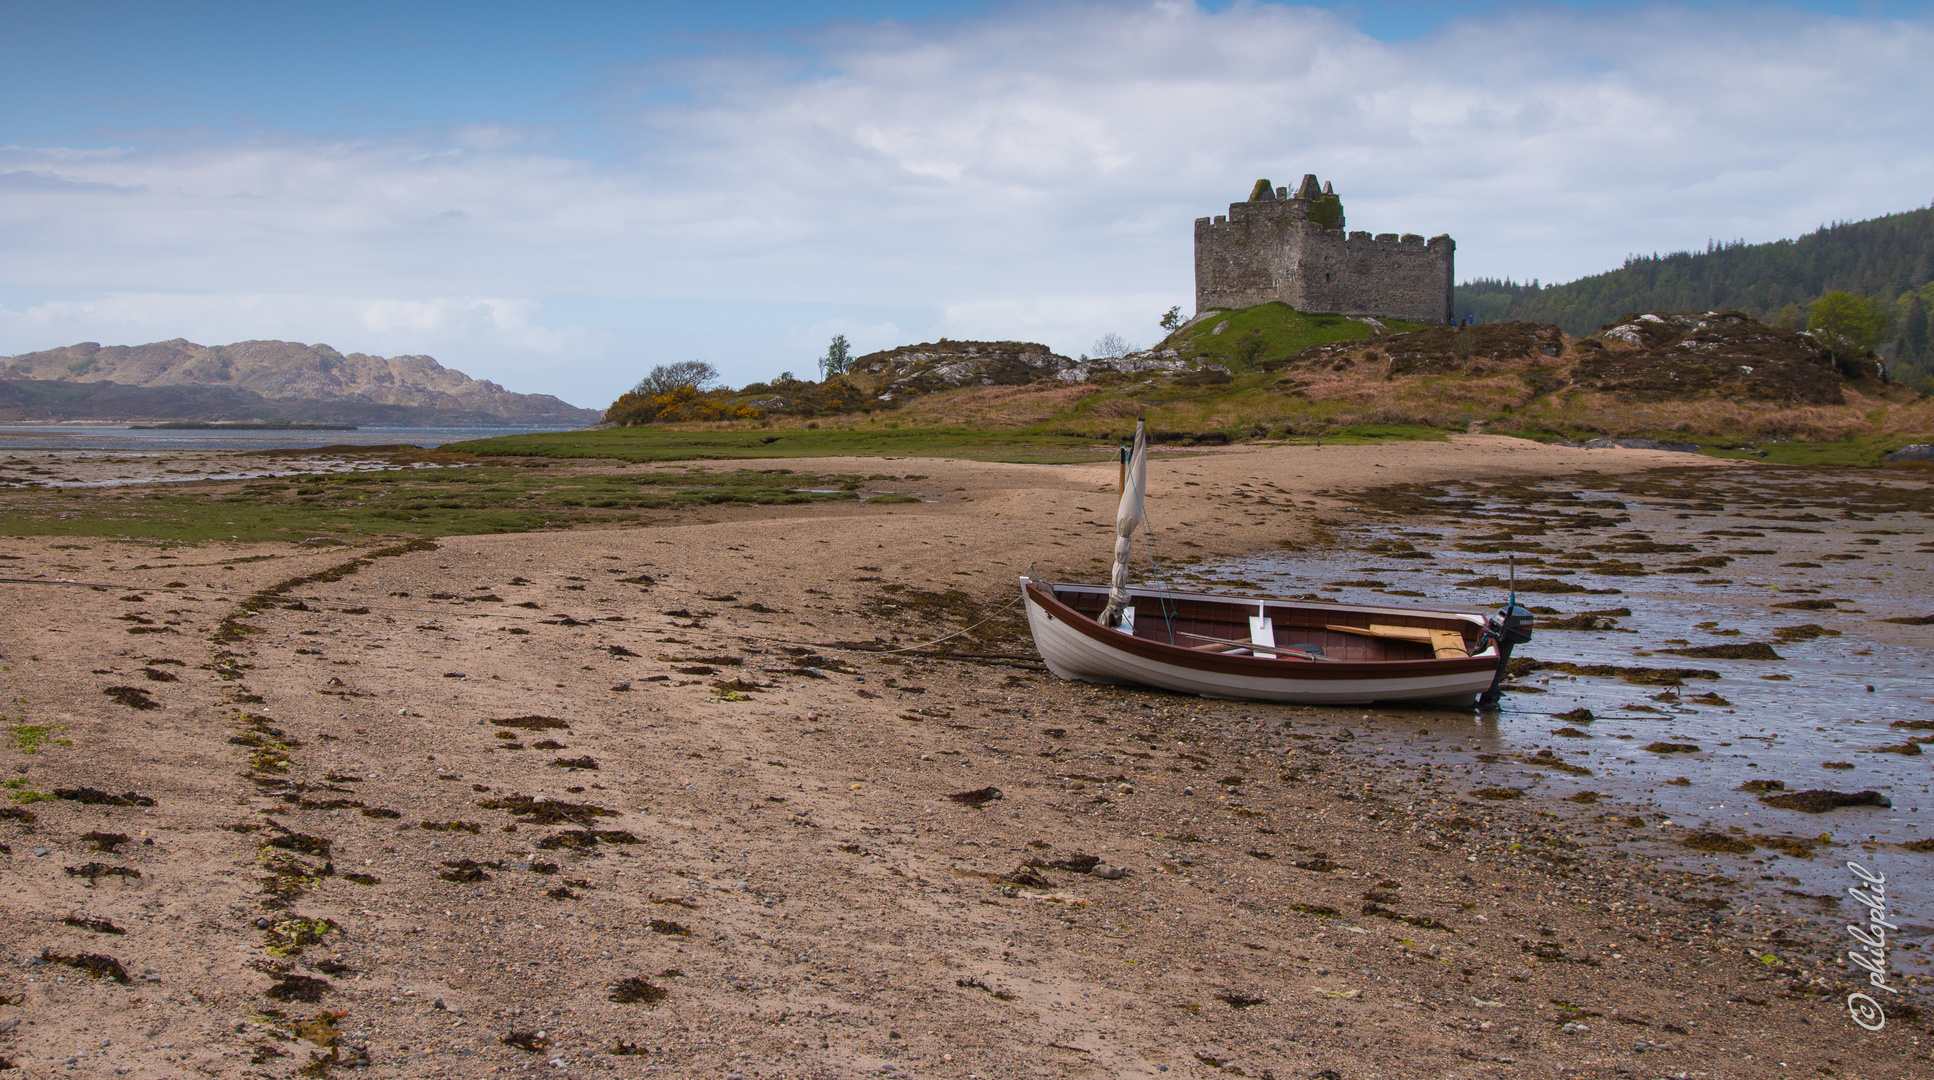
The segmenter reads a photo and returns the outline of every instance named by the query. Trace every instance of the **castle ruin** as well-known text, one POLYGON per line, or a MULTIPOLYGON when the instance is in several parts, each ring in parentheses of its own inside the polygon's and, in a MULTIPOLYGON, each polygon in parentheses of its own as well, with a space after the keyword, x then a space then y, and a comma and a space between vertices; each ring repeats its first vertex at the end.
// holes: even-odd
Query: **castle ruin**
POLYGON ((1295 194, 1259 179, 1248 201, 1230 204, 1228 216, 1198 218, 1195 223, 1196 310, 1234 309, 1280 300, 1300 311, 1374 316, 1440 324, 1451 323, 1454 242, 1447 234, 1428 239, 1416 234, 1346 232, 1342 204, 1329 185, 1307 174, 1295 194))

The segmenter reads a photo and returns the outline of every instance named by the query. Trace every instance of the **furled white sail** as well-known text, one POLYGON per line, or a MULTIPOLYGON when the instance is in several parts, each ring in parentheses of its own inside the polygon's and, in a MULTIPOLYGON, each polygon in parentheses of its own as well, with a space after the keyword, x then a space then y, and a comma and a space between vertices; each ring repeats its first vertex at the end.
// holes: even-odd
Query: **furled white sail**
POLYGON ((1147 479, 1146 459, 1147 455, 1145 424, 1138 419, 1133 447, 1124 469, 1117 514, 1116 535, 1109 601, 1101 620, 1103 624, 1112 627, 1118 626, 1129 603, 1127 587, 1128 565, 1134 538, 1143 516, 1147 479))

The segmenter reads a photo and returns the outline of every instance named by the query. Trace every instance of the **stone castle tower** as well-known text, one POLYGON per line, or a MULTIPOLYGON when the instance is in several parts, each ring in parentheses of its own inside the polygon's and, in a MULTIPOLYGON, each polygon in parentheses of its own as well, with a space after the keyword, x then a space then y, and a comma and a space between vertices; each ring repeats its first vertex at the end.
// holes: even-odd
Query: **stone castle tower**
POLYGON ((1294 196, 1259 179, 1248 201, 1230 204, 1228 216, 1198 218, 1195 223, 1196 312, 1246 307, 1278 300, 1302 311, 1386 317, 1441 324, 1451 322, 1454 242, 1447 234, 1427 240, 1418 234, 1346 232, 1341 200, 1313 175, 1306 175, 1294 196))

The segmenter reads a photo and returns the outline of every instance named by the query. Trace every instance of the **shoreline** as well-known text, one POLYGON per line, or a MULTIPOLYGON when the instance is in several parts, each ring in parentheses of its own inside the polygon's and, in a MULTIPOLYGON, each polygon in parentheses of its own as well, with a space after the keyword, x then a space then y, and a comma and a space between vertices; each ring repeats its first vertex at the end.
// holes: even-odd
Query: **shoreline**
MULTIPOLYGON (((792 460, 786 468, 895 475, 872 486, 938 495, 938 502, 675 509, 639 525, 303 548, 288 544, 133 545, 88 538, 0 539, 8 571, 114 583, 114 588, 12 586, 4 598, 0 686, 34 724, 62 724, 33 755, 0 751, 21 791, 81 787, 155 798, 152 808, 41 800, 1 827, 23 915, 0 933, 14 956, 112 954, 131 975, 125 987, 54 965, 24 968, 4 986, 30 1020, 0 1052, 42 1070, 109 1037, 116 1067, 247 1076, 252 1055, 292 1067, 323 1051, 293 1021, 334 1011, 338 1059, 366 1052, 378 1075, 487 1075, 503 1069, 834 1076, 885 1068, 918 1075, 1153 1076, 1490 1073, 1764 1075, 1762 1060, 1903 1078, 1926 1066, 1924 1021, 1855 1029, 1823 942, 1841 920, 1822 914, 1815 935, 1772 931, 1688 901, 1731 888, 1652 865, 1583 806, 1473 799, 1474 780, 1441 764, 1387 761, 1369 736, 1423 730, 1465 760, 1511 749, 1493 725, 1412 710, 1278 707, 1073 684, 972 658, 839 652, 801 642, 928 641, 999 610, 1030 560, 1063 577, 1106 562, 1114 463, 1049 467, 922 459, 792 460), (128 931, 108 936, 60 922, 78 911, 128 931), (91 862, 140 870, 140 878, 65 874, 91 862), (116 852, 89 852, 87 830, 128 835, 116 852), (1075 870, 1088 856, 1127 871, 1115 880, 1075 870), (49 1020, 86 1015, 90 1043, 49 1020)), ((1671 452, 1555 450, 1501 436, 1443 443, 1206 452, 1152 466, 1150 506, 1166 551, 1223 560, 1307 539, 1350 505, 1318 489, 1686 465, 1671 452)), ((1031 653, 999 619, 965 639, 960 652, 1031 653)), ((774 463, 695 462, 706 473, 774 463)))

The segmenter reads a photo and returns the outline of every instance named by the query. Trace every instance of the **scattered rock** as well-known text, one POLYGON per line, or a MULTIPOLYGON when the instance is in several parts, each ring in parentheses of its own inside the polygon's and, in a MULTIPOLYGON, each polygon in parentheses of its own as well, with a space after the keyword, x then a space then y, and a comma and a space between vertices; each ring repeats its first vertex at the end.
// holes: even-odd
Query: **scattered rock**
POLYGON ((1820 813, 1843 807, 1864 807, 1892 808, 1891 800, 1876 791, 1870 790, 1853 793, 1846 793, 1823 789, 1814 789, 1800 792, 1760 796, 1759 801, 1773 807, 1811 813, 1820 813))
POLYGON ((527 730, 570 730, 570 724, 558 718, 534 715, 527 715, 513 718, 493 719, 489 722, 495 726, 527 730))
POLYGON ((84 953, 70 955, 56 953, 50 950, 43 950, 40 958, 43 963, 59 964, 85 972, 93 979, 106 978, 123 985, 130 983, 130 977, 121 963, 113 957, 100 954, 84 953))
POLYGON ((1712 645, 1659 650, 1667 654, 1706 659, 1767 660, 1782 660, 1769 643, 1753 643, 1712 645))
POLYGON ((1604 449, 1617 448, 1696 453, 1702 449, 1697 444, 1662 442, 1655 440, 1639 438, 1621 438, 1617 439, 1600 437, 1589 440, 1579 445, 1583 448, 1592 449, 1604 449))
POLYGON ((1719 853, 1745 854, 1756 850, 1755 844, 1715 831, 1703 831, 1691 834, 1681 840, 1682 845, 1697 850, 1719 853))
POLYGON ((91 805, 101 805, 127 807, 151 807, 157 804, 154 799, 131 791, 118 795, 87 787, 57 788, 53 793, 56 798, 91 805))
POLYGON ((1840 636, 1840 631, 1823 627, 1817 624, 1804 624, 1795 626, 1775 628, 1774 633, 1779 643, 1791 643, 1811 640, 1826 636, 1840 636))
POLYGON ((263 993, 273 1000, 296 1002, 318 1003, 324 995, 335 988, 328 980, 294 973, 278 973, 274 975, 276 982, 263 993))
POLYGON ((151 698, 149 691, 137 687, 121 686, 111 686, 103 689, 102 693, 123 705, 138 710, 153 710, 163 707, 151 698))
POLYGON ((62 920, 63 924, 88 930, 97 933, 116 935, 125 934, 125 929, 118 927, 111 920, 74 915, 69 915, 62 920))
POLYGON ((127 867, 114 866, 98 862, 90 862, 81 866, 64 867, 64 874, 85 878, 91 887, 101 876, 119 877, 137 879, 142 876, 139 870, 127 867))
POLYGON ((633 976, 620 981, 612 986, 608 999, 618 1003, 633 1003, 654 1004, 669 995, 667 990, 653 984, 644 978, 633 976))
POLYGON ((455 861, 447 861, 442 864, 446 869, 439 872, 438 877, 443 880, 458 883, 475 883, 491 880, 490 875, 485 872, 489 865, 479 863, 471 859, 466 858, 455 861))

